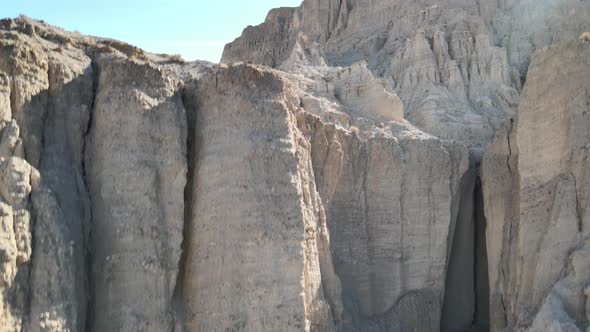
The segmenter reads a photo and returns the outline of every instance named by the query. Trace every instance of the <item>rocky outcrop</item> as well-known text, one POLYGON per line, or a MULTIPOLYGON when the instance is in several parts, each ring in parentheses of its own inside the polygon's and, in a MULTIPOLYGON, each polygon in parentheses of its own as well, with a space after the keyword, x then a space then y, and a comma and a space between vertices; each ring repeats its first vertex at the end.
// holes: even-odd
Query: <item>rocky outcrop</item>
POLYGON ((340 285, 333 273, 324 213, 313 179, 308 144, 297 129, 295 115, 299 102, 290 83, 277 72, 250 66, 235 66, 212 72, 201 82, 187 88, 186 101, 194 115, 193 149, 195 164, 192 170, 191 198, 187 234, 189 238, 180 294, 183 303, 184 331, 220 329, 231 330, 333 330, 335 321, 340 319, 340 285))
POLYGON ((507 129, 500 131, 496 140, 484 157, 483 166, 483 185, 486 215, 490 228, 487 234, 490 276, 492 328, 496 330, 506 327, 522 329, 531 326, 530 330, 578 330, 577 326, 587 326, 588 320, 584 296, 589 279, 587 251, 588 239, 587 190, 588 186, 586 173, 587 165, 588 124, 587 116, 590 99, 587 89, 590 76, 590 45, 580 41, 560 44, 538 52, 535 56, 528 75, 517 117, 507 129))
POLYGON ((537 49, 560 40, 573 39, 590 27, 587 19, 590 9, 588 3, 572 0, 544 1, 503 1, 499 2, 469 0, 447 1, 353 1, 305 1, 298 9, 283 9, 281 19, 270 14, 262 25, 245 30, 242 36, 226 47, 221 62, 244 61, 258 63, 293 70, 283 64, 292 60, 287 55, 291 51, 305 46, 298 42, 303 36, 310 51, 318 48, 328 65, 348 65, 363 60, 368 61, 370 69, 378 76, 390 81, 403 102, 406 118, 421 129, 438 137, 459 140, 471 147, 473 154, 479 159, 503 123, 513 116, 518 103, 518 97, 532 53, 537 49), (268 41, 279 21, 281 25, 282 43, 268 41), (256 55, 261 53, 272 55, 262 59, 256 55))
POLYGON ((85 147, 85 170, 92 210, 91 233, 88 246, 91 269, 91 319, 89 323, 93 331, 112 330, 131 330, 154 331, 171 330, 174 324, 171 303, 178 271, 184 220, 184 192, 187 171, 186 154, 187 121, 185 111, 178 92, 179 82, 148 63, 137 63, 117 56, 101 55, 96 57, 96 66, 99 72, 91 124, 85 147))
POLYGON ((14 151, 15 145, 18 140, 14 135, 18 135, 18 128, 14 122, 4 123, 0 144, 6 148, 0 158, 0 215, 1 228, 0 242, 0 320, 5 328, 10 331, 20 331, 27 316, 27 304, 30 287, 28 280, 33 245, 31 235, 31 204, 30 197, 31 191, 38 187, 39 176, 35 169, 22 158, 18 156, 18 151, 14 151))
POLYGON ((326 211, 335 269, 342 282, 342 294, 347 317, 355 327, 363 330, 374 324, 401 331, 408 327, 423 323, 424 330, 437 330, 439 324, 448 250, 447 237, 454 221, 452 202, 458 191, 460 175, 467 169, 468 150, 425 134, 408 124, 391 122, 387 127, 359 136, 330 125, 324 124, 311 114, 301 121, 310 139, 316 179, 326 211), (397 315, 398 319, 387 321, 391 315, 397 315), (407 301, 415 301, 419 304, 408 305, 407 301))
POLYGON ((488 33, 477 34, 460 26, 453 27, 449 22, 444 30, 437 26, 431 36, 423 30, 419 31, 398 48, 394 45, 386 52, 395 54, 386 72, 396 83, 396 87, 403 99, 408 110, 407 119, 421 128, 438 136, 466 142, 479 153, 493 137, 495 131, 501 123, 511 116, 518 99, 517 83, 512 80, 510 67, 505 50, 491 46, 488 33))
POLYGON ((125 44, 106 40, 101 41, 66 32, 25 18, 2 21, 0 68, 2 75, 2 138, 1 145, 3 177, 2 184, 4 270, 2 287, 2 324, 6 331, 72 331, 112 329, 126 330, 147 325, 156 331, 171 326, 171 300, 177 273, 183 222, 183 191, 186 168, 186 121, 179 95, 173 96, 180 86, 144 59, 142 66, 128 58, 142 56, 142 52, 125 44), (133 182, 128 180, 142 169, 154 176, 145 175, 133 182), (168 306, 155 306, 151 301, 161 301, 168 306), (138 283, 137 275, 144 275, 144 283, 138 283), (146 287, 156 295, 150 299, 146 287))
MULTIPOLYGON (((345 330, 386 327, 401 330, 420 324, 429 331, 438 329, 449 248, 448 234, 453 228, 460 177, 467 168, 467 148, 424 133, 403 119, 403 105, 388 81, 376 78, 363 62, 344 68, 313 69, 307 77, 249 65, 214 68, 149 54, 121 42, 83 37, 24 18, 3 21, 2 142, 3 247, 2 320, 10 331, 194 330, 222 328, 244 330, 345 330)), ((310 66, 294 61, 293 66, 310 66)))
MULTIPOLYGON (((337 88, 342 75, 330 75, 330 66, 342 66, 351 73, 369 69, 372 75, 348 75, 355 80, 344 79, 344 87, 369 86, 372 81, 384 82, 401 99, 404 118, 420 129, 439 138, 458 140, 470 148, 471 166, 453 199, 451 230, 447 235, 448 255, 441 325, 443 331, 502 329, 531 330, 585 328, 588 322, 584 314, 585 260, 584 205, 584 178, 585 124, 583 115, 588 108, 585 89, 588 64, 575 58, 586 58, 584 40, 544 50, 547 45, 575 39, 590 27, 588 2, 567 0, 549 1, 357 1, 306 1, 298 8, 282 12, 291 19, 281 21, 284 40, 291 44, 291 52, 271 52, 274 43, 247 43, 254 35, 245 34, 226 47, 222 62, 241 61, 256 62, 275 67, 322 82, 317 86, 306 90, 302 105, 325 121, 337 125, 325 135, 320 161, 331 171, 317 170, 320 193, 327 192, 329 200, 325 204, 337 271, 342 280, 344 304, 356 326, 396 329, 403 325, 403 318, 411 315, 390 314, 386 297, 371 295, 371 285, 379 280, 381 274, 367 265, 355 272, 354 263, 368 264, 374 259, 361 253, 379 248, 379 237, 369 239, 363 248, 362 230, 371 235, 372 218, 354 216, 390 194, 384 191, 362 204, 350 199, 360 176, 364 179, 371 160, 369 146, 378 146, 371 138, 351 147, 336 135, 338 126, 358 125, 362 137, 371 137, 373 123, 388 133, 389 124, 358 105, 370 105, 365 93, 357 94, 361 102, 349 103, 350 93, 340 93, 337 88), (347 182, 349 205, 357 204, 350 213, 341 205, 333 212, 330 207, 339 196, 337 188, 346 164, 343 160, 352 153, 353 180, 347 182), (339 258, 347 256, 337 249, 348 219, 357 227, 344 242, 346 250, 359 250, 361 257, 351 263, 339 258), (261 52, 273 55, 260 62, 252 56, 261 52), (479 178, 479 166, 485 151, 483 182, 479 178), (368 314, 386 318, 380 321, 362 321, 368 314), (332 215, 339 221, 337 225, 330 223, 332 215), (337 174, 325 179, 325 171, 337 174)), ((266 35, 277 22, 270 16, 256 29, 266 35)), ((387 280, 378 287, 379 294, 386 294, 398 281, 387 280)), ((427 297, 413 296, 409 302, 423 309, 439 311, 415 299, 427 297)), ((402 173, 403 169, 380 177, 379 182, 386 183, 402 173)), ((386 149, 376 154, 387 164, 397 165, 395 158, 388 160, 386 149)), ((424 325, 405 325, 429 330, 429 319, 423 319, 424 325)), ((389 203, 388 208, 405 211, 404 207, 389 203)), ((377 265, 386 270, 389 264, 381 260, 377 265)), ((394 181, 387 188, 398 187, 394 181)))
POLYGON ((588 329, 590 282, 587 167, 590 60, 590 45, 582 39, 545 47, 588 30, 588 2, 571 0, 539 1, 429 0, 425 1, 305 0, 300 7, 273 9, 262 25, 245 29, 243 36, 226 47, 223 61, 240 63, 216 65, 199 62, 187 63, 177 57, 151 54, 122 42, 71 33, 25 17, 0 21, 0 326, 2 331, 307 331, 574 331, 588 329))
POLYGON ((309 93, 301 90, 297 78, 255 67, 239 65, 221 69, 187 87, 185 102, 193 112, 195 165, 190 192, 191 203, 187 236, 190 240, 181 281, 182 314, 186 330, 210 329, 220 326, 226 328, 302 330, 362 329, 372 325, 397 324, 398 329, 415 325, 421 319, 429 330, 436 330, 439 324, 448 249, 447 236, 453 222, 453 204, 460 176, 467 168, 467 149, 425 134, 405 122, 391 122, 380 130, 375 127, 361 136, 306 111, 299 98, 309 93), (387 323, 392 314, 400 318, 387 323), (431 307, 420 304, 434 303, 431 307))
POLYGON ((60 328, 73 330, 81 328, 85 325, 87 288, 86 261, 86 241, 90 219, 90 209, 86 185, 84 179, 83 161, 84 139, 89 123, 93 99, 94 71, 91 64, 91 59, 79 50, 73 50, 67 61, 58 53, 48 52, 49 64, 49 78, 48 99, 45 108, 45 118, 42 129, 42 142, 40 149, 39 173, 43 174, 41 191, 32 195, 35 210, 34 251, 31 274, 31 298, 30 331, 43 331, 60 328))
POLYGON ((368 124, 384 124, 391 121, 402 122, 404 118, 403 111, 403 104, 390 84, 385 80, 376 78, 363 61, 344 68, 296 66, 307 75, 302 81, 299 74, 292 78, 301 82, 304 93, 300 97, 302 106, 305 110, 318 116, 326 122, 337 124, 346 128, 353 124, 361 125, 358 121, 364 121, 368 124))

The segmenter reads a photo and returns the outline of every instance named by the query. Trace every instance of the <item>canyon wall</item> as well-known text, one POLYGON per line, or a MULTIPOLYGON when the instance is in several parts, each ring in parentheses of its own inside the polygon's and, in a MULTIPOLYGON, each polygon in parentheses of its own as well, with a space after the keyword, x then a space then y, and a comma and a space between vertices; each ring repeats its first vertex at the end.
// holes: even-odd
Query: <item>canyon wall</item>
MULTIPOLYGON (((313 77, 318 72, 334 66, 354 69, 360 64, 370 70, 375 78, 388 82, 403 103, 404 118, 420 129, 439 138, 456 140, 470 149, 470 169, 462 178, 453 229, 448 238, 449 259, 447 263, 445 294, 440 328, 447 331, 482 330, 511 330, 582 329, 586 326, 584 289, 589 281, 584 271, 588 260, 583 258, 586 239, 583 222, 585 208, 583 170, 586 125, 583 116, 587 110, 587 43, 577 36, 590 29, 590 6, 587 2, 563 0, 539 1, 304 1, 300 8, 281 8, 281 20, 271 13, 263 24, 244 31, 243 35, 226 46, 222 60, 254 62, 313 77), (280 51, 275 39, 265 36, 281 21, 280 51)), ((379 124, 367 112, 344 111, 356 118, 368 118, 379 124)), ((396 177, 387 174, 380 181, 385 182, 396 177)), ((332 245, 338 246, 336 232, 332 245)), ((346 241, 354 243, 358 234, 346 241)), ((341 272, 343 284, 347 277, 341 272)))
POLYGON ((288 331, 311 330, 333 330, 341 315, 340 285, 333 271, 323 208, 314 183, 308 143, 297 129, 296 112, 299 102, 291 83, 282 78, 278 72, 251 66, 238 66, 219 69, 187 87, 185 100, 192 115, 191 150, 194 160, 191 169, 185 244, 186 256, 184 260, 178 295, 181 301, 183 326, 185 331, 226 330, 277 330, 288 331))
POLYGON ((329 66, 349 66, 355 62, 366 61, 370 69, 378 76, 388 80, 403 101, 406 118, 420 128, 441 138, 458 140, 469 146, 480 158, 498 129, 515 113, 530 59, 535 50, 562 40, 575 39, 584 31, 590 30, 590 5, 587 1, 569 0, 546 0, 542 1, 522 0, 495 1, 483 0, 410 0, 363 0, 329 1, 305 0, 299 8, 283 8, 270 12, 263 24, 245 29, 242 36, 226 46, 221 62, 245 61, 283 68, 293 59, 292 53, 298 52, 311 59, 320 54, 329 66))
POLYGON ((263 24, 245 29, 242 36, 226 46, 221 65, 185 61, 173 56, 152 54, 122 42, 73 33, 24 17, 0 20, 0 331, 442 331, 584 331, 589 328, 588 299, 590 280, 587 161, 590 96, 590 43, 575 38, 590 27, 590 2, 577 0, 519 1, 304 0, 300 7, 273 9, 263 24))
POLYGON ((587 176, 588 114, 590 103, 589 85, 590 81, 590 45, 578 42, 569 42, 547 48, 537 53, 531 65, 517 116, 507 128, 501 131, 483 160, 483 183, 486 214, 490 228, 487 235, 490 275, 492 325, 496 330, 507 326, 518 328, 530 326, 532 331, 541 331, 558 327, 574 329, 579 323, 588 324, 585 297, 589 281, 588 232, 588 180, 587 176))
POLYGON ((444 289, 449 234, 453 229, 460 178, 469 165, 467 147, 426 134, 403 119, 401 102, 387 82, 375 79, 364 65, 344 71, 318 71, 316 80, 252 65, 219 66, 184 64, 170 57, 149 54, 123 43, 80 36, 25 18, 3 21, 2 159, 3 245, 2 321, 7 331, 154 331, 227 329, 232 330, 344 330, 383 327, 402 331, 422 320, 423 329, 438 330, 444 289), (333 85, 323 86, 319 77, 339 77, 333 85), (387 121, 377 128, 372 120, 387 121), (366 112, 369 120, 356 117, 366 112), (338 119, 345 127, 329 119, 338 119))

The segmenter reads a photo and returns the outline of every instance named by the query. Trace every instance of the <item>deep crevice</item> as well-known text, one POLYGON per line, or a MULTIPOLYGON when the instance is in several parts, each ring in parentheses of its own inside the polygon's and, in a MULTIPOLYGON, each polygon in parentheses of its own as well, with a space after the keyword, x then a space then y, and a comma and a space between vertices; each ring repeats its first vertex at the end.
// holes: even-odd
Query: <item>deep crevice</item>
POLYGON ((478 176, 475 186, 474 195, 474 211, 475 233, 474 241, 475 251, 474 273, 475 287, 475 313, 473 325, 475 331, 490 331, 489 293, 489 280, 486 235, 486 221, 484 211, 484 201, 481 178, 478 176))
POLYGON ((95 59, 96 54, 88 54, 91 60, 92 90, 92 98, 89 110, 87 125, 83 134, 83 141, 81 155, 81 176, 86 194, 86 199, 84 212, 85 222, 82 226, 85 252, 85 260, 86 310, 83 323, 84 327, 84 331, 92 331, 92 327, 94 307, 94 291, 92 275, 92 261, 91 242, 92 220, 93 216, 92 209, 92 202, 91 195, 88 184, 86 157, 86 151, 93 123, 100 73, 100 69, 95 59))
MULTIPOLYGON (((187 172, 186 183, 184 191, 184 220, 181 247, 181 255, 178 264, 178 271, 172 298, 172 306, 175 316, 175 320, 172 332, 184 331, 185 316, 186 317, 184 281, 186 277, 186 266, 188 258, 189 246, 192 236, 192 224, 194 187, 194 173, 196 169, 196 157, 198 149, 195 130, 196 124, 196 106, 193 101, 194 96, 187 96, 186 92, 188 88, 185 88, 180 92, 182 104, 185 110, 187 126, 186 147, 187 172)), ((191 86, 190 89, 195 89, 195 86, 191 86)))
POLYGON ((582 215, 583 217, 582 207, 580 203, 579 195, 578 190, 577 180, 574 173, 572 171, 571 175, 573 180, 574 186, 576 205, 576 215, 578 226, 578 232, 583 235, 583 222, 582 215))
POLYGON ((508 151, 507 162, 506 160, 508 170, 511 175, 513 174, 512 169, 510 164, 510 160, 512 156, 512 152, 511 139, 512 130, 514 129, 514 119, 510 119, 510 126, 508 130, 507 136, 507 143, 508 151))
POLYGON ((485 238, 486 224, 484 213, 483 196, 479 165, 470 169, 462 178, 460 186, 460 201, 456 221, 450 258, 449 258, 447 271, 440 330, 444 332, 489 331, 489 292, 486 237, 485 238))

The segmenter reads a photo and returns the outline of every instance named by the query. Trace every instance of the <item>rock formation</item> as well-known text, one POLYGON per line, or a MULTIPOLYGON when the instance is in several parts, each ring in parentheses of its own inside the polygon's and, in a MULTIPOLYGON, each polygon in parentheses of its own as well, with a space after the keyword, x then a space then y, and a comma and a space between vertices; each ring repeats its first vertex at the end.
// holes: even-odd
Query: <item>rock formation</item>
POLYGON ((209 73, 204 80, 188 87, 185 101, 193 113, 191 147, 194 158, 191 176, 188 215, 186 254, 179 295, 183 311, 183 326, 186 331, 216 330, 334 330, 334 317, 340 319, 340 310, 332 311, 329 300, 340 301, 340 286, 333 272, 324 213, 314 182, 308 143, 297 129, 296 113, 299 101, 290 82, 282 78, 279 73, 251 66, 231 66, 209 73))
POLYGON ((359 61, 368 61, 369 67, 376 75, 389 80, 404 103, 406 118, 420 128, 441 138, 458 140, 471 147, 479 158, 503 123, 514 115, 520 92, 532 54, 537 49, 560 40, 573 39, 589 28, 590 5, 585 1, 569 0, 531 1, 525 0, 500 1, 478 0, 458 0, 448 1, 432 0, 418 1, 362 0, 332 1, 305 0, 299 8, 282 8, 269 14, 265 22, 259 26, 247 28, 241 37, 226 46, 222 62, 243 61, 285 68, 285 62, 290 62, 292 50, 302 46, 301 39, 307 40, 308 50, 320 45, 319 51, 329 65, 347 66, 359 61), (282 38, 275 39, 277 30, 282 38))
POLYGON ((588 323, 585 294, 590 278, 588 249, 589 243, 588 198, 587 155, 590 96, 588 89, 590 82, 590 46, 579 42, 569 42, 547 48, 536 54, 530 68, 517 116, 507 130, 500 131, 496 140, 484 157, 483 166, 483 183, 486 214, 490 228, 487 234, 490 279, 492 326, 497 329, 507 326, 516 328, 532 326, 531 331, 554 330, 575 330, 576 324, 588 323))
POLYGON ((588 212, 590 184, 586 178, 590 101, 590 45, 578 36, 590 28, 590 5, 587 1, 387 0, 305 0, 300 7, 273 9, 263 24, 245 29, 243 35, 225 47, 222 64, 189 63, 172 56, 151 54, 122 42, 72 33, 26 17, 0 20, 0 331, 455 331, 585 331, 590 328, 590 252, 588 212))

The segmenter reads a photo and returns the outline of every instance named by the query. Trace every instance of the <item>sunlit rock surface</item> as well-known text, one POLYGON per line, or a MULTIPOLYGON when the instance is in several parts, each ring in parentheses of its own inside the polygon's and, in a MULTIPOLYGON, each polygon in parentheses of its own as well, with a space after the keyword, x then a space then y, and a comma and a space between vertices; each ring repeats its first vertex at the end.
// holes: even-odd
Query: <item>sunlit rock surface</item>
POLYGON ((585 174, 589 126, 590 44, 578 36, 590 28, 590 2, 573 0, 515 1, 305 0, 300 7, 273 9, 263 24, 245 29, 242 36, 226 46, 221 65, 185 61, 175 56, 151 54, 123 42, 71 33, 25 17, 0 21, 0 325, 3 331, 507 331, 587 331, 590 276, 587 215, 589 185, 585 174))

